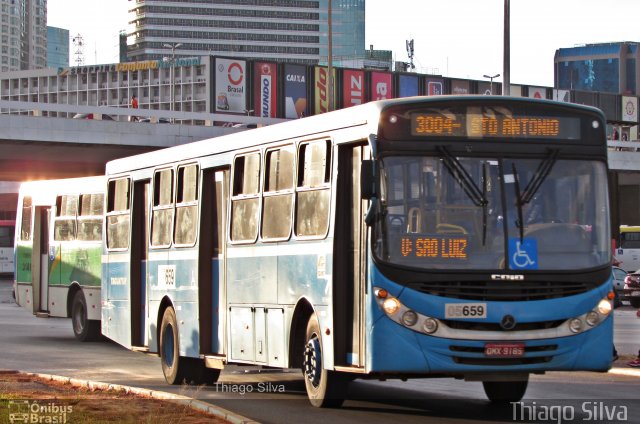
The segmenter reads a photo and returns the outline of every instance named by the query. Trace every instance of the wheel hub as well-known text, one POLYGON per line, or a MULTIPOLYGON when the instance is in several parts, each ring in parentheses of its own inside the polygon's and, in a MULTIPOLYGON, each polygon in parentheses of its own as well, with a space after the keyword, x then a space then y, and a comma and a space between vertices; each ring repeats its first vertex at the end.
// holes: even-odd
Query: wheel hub
POLYGON ((314 386, 318 386, 320 382, 322 363, 322 356, 320 343, 317 337, 313 337, 307 344, 305 348, 304 359, 304 373, 306 377, 314 386))

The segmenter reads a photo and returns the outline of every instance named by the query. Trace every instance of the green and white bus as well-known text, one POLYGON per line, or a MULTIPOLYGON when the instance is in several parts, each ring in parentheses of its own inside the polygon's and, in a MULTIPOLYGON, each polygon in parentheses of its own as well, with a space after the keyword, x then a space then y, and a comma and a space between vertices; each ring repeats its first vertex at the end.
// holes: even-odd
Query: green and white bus
POLYGON ((100 293, 101 277, 101 254, 105 180, 103 176, 58 180, 49 180, 26 182, 21 185, 18 200, 15 242, 15 272, 14 289, 17 303, 39 317, 71 317, 74 334, 81 341, 96 340, 100 335, 101 297, 100 293))

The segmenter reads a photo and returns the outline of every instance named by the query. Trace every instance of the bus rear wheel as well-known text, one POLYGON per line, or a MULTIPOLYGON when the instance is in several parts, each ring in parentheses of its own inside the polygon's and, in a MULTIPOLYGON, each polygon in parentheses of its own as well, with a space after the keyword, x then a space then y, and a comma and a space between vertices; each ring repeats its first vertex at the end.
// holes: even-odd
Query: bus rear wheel
POLYGON ((100 335, 100 322, 95 320, 88 320, 88 312, 85 298, 82 291, 78 290, 75 294, 72 303, 71 317, 72 319, 72 326, 76 339, 83 342, 94 341, 98 339, 100 335))
POLYGON ((349 380, 339 373, 327 370, 323 366, 323 351, 320 327, 316 314, 313 314, 308 322, 306 332, 306 341, 304 350, 303 367, 303 372, 306 389, 310 403, 315 407, 340 407, 343 403, 347 394, 349 380))
POLYGON ((521 400, 525 393, 528 385, 528 376, 527 379, 519 381, 483 381, 483 386, 486 394, 490 401, 496 403, 504 403, 517 402, 521 400))
POLYGON ((173 307, 168 307, 163 314, 160 330, 160 353, 162 368, 165 379, 168 383, 173 385, 182 383, 186 376, 186 372, 189 367, 187 359, 179 356, 179 338, 176 315, 173 307))

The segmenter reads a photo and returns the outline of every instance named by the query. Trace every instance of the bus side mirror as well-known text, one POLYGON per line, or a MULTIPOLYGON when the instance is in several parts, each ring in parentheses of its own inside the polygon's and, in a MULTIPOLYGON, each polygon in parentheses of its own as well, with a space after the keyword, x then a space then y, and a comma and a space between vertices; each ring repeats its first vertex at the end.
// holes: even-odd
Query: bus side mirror
POLYGON ((361 173, 360 177, 361 189, 361 195, 362 199, 370 200, 371 198, 376 197, 377 192, 376 190, 375 165, 375 161, 371 160, 363 160, 361 163, 361 173))

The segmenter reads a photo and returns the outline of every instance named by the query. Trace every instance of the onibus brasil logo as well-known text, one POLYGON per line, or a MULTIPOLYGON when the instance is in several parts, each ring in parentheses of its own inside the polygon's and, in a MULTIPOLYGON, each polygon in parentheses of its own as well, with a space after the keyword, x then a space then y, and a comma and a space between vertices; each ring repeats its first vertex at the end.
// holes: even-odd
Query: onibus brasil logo
POLYGON ((60 405, 52 402, 25 400, 14 400, 8 402, 9 418, 9 423, 31 423, 54 424, 64 424, 68 422, 73 411, 73 406, 69 405, 60 405))

